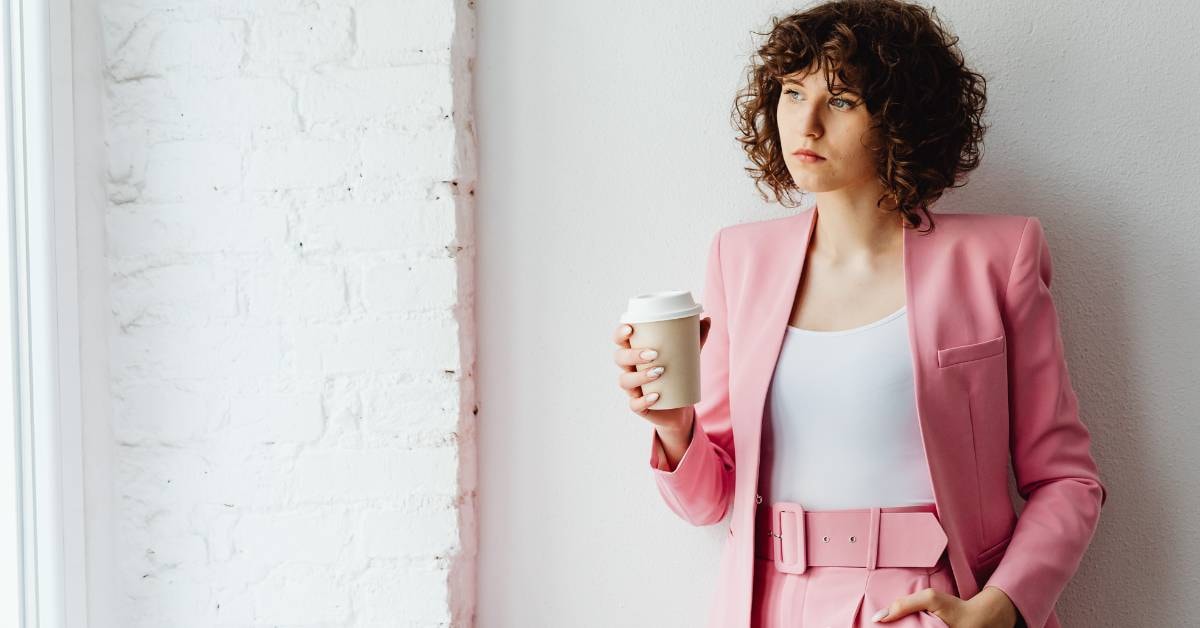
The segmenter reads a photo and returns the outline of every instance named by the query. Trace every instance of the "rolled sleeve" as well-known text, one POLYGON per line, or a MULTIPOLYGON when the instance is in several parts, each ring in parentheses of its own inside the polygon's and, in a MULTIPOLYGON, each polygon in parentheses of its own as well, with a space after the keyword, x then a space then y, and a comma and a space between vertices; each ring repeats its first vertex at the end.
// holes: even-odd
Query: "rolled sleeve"
POLYGON ((702 302, 711 322, 708 334, 701 352, 701 400, 694 405, 693 433, 689 445, 673 471, 668 465, 662 442, 657 430, 653 430, 649 463, 658 489, 668 507, 684 520, 694 525, 709 525, 722 520, 732 499, 734 470, 733 436, 729 402, 729 332, 721 258, 721 242, 723 230, 719 230, 710 243, 702 302))

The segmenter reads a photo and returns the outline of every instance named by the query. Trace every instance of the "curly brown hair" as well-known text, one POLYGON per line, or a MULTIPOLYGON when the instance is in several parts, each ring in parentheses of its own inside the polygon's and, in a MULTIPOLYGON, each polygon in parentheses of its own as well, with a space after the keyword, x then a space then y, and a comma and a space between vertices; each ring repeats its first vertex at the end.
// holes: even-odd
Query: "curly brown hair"
POLYGON ((757 50, 747 71, 747 84, 736 96, 732 116, 741 143, 753 166, 746 167, 764 200, 769 200, 765 185, 783 206, 797 207, 790 194, 798 189, 787 168, 781 150, 776 111, 781 92, 781 77, 822 70, 830 93, 856 92, 863 99, 871 118, 871 130, 881 141, 875 147, 877 176, 886 191, 877 202, 878 207, 886 201, 914 228, 922 225, 921 211, 934 223, 927 208, 949 188, 965 186, 965 174, 978 167, 986 127, 981 120, 986 103, 985 78, 966 67, 955 37, 942 25, 935 10, 897 0, 833 0, 783 18, 771 17, 771 27, 766 42, 757 50), (834 88, 833 75, 847 88, 834 88))

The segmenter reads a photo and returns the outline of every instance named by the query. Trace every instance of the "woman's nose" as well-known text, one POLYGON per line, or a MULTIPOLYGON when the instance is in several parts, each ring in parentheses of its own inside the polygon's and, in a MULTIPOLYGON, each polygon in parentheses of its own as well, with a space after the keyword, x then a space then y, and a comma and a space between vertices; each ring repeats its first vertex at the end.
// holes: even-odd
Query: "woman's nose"
POLYGON ((805 109, 797 111, 791 123, 792 131, 805 136, 819 136, 823 127, 818 114, 812 110, 805 109))
POLYGON ((812 120, 814 121, 806 121, 800 125, 799 129, 798 129, 802 136, 807 137, 819 137, 821 133, 820 129, 821 127, 819 121, 812 120))

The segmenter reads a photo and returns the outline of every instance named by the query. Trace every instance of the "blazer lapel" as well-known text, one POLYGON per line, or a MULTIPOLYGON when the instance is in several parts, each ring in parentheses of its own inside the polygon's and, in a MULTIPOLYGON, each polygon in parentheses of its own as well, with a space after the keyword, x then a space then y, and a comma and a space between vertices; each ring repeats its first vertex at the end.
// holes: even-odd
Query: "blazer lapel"
MULTIPOLYGON (((766 398, 794 303, 817 218, 816 207, 783 220, 778 229, 767 233, 750 254, 756 261, 745 267, 743 302, 736 329, 743 350, 732 371, 738 393, 731 399, 739 438, 735 438, 737 468, 753 471, 734 474, 740 503, 735 505, 734 526, 753 531, 760 472, 761 441, 766 398)), ((937 263, 936 231, 926 234, 904 227, 902 254, 910 347, 913 363, 918 420, 939 516, 950 540, 950 556, 960 594, 969 597, 978 591, 963 552, 957 521, 940 515, 943 510, 954 512, 966 506, 952 493, 943 463, 950 451, 963 445, 963 426, 951 424, 961 419, 942 397, 936 359, 939 325, 950 319, 939 308, 950 307, 943 288, 922 280, 928 263, 937 263)), ((753 557, 742 556, 742 571, 752 568, 753 557)), ((745 553, 753 552, 753 543, 744 543, 745 553)))
MULTIPOLYGON (((744 438, 735 437, 735 460, 738 468, 753 470, 748 473, 735 473, 736 492, 748 506, 743 508, 734 524, 744 530, 754 530, 761 450, 761 442, 766 395, 773 375, 796 294, 810 241, 815 227, 815 207, 785 219, 777 230, 768 232, 763 241, 750 254, 757 258, 746 268, 744 282, 747 288, 736 331, 744 348, 731 376, 738 379, 730 383, 738 392, 731 399, 733 417, 737 422, 735 434, 745 434, 744 438)), ((743 565, 752 566, 752 558, 742 560, 743 565)), ((746 552, 752 552, 754 547, 750 543, 746 552)))

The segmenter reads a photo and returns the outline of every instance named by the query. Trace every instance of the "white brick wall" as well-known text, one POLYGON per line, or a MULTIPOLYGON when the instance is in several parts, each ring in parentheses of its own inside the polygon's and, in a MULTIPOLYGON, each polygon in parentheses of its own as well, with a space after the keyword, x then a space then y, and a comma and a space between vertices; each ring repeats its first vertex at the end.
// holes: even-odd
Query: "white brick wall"
POLYGON ((110 380, 114 431, 118 614, 124 627, 291 626, 473 626, 475 535, 473 244, 474 133, 470 107, 470 60, 474 53, 473 0, 338 0, 317 3, 247 0, 209 2, 102 0, 100 12, 104 44, 107 256, 111 283, 110 380))

